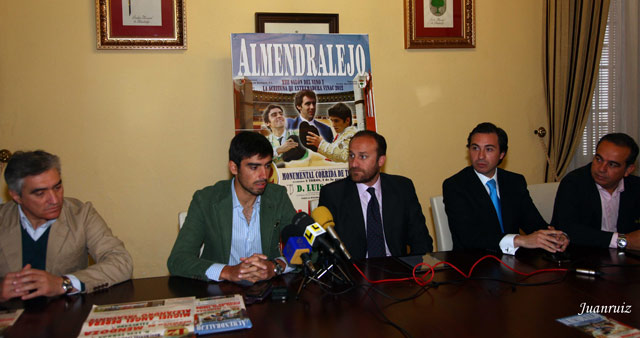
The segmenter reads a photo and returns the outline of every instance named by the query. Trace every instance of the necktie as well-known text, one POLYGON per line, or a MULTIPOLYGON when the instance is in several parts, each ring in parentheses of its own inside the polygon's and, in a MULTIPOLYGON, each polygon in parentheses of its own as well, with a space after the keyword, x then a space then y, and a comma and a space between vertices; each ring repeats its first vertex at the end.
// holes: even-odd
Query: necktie
POLYGON ((367 207, 367 236, 368 256, 369 258, 386 256, 382 224, 379 206, 375 193, 375 188, 371 187, 366 190, 371 196, 370 200, 367 207))
POLYGON ((503 222, 502 218, 500 201, 498 195, 497 196, 496 182, 493 178, 486 183, 489 188, 490 192, 490 197, 494 205, 498 218, 502 232, 503 233, 504 233, 503 222))

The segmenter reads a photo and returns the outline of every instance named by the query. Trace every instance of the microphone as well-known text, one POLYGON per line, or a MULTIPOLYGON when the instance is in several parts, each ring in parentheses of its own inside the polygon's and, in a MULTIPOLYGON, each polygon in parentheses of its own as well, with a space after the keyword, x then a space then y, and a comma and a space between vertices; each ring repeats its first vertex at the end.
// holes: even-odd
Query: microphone
POLYGON ((311 247, 306 241, 303 237, 298 236, 296 237, 291 237, 287 242, 283 251, 283 253, 289 264, 299 265, 303 263, 302 259, 301 257, 302 253, 308 253, 311 251, 311 247))
POLYGON ((335 240, 338 244, 344 256, 349 260, 353 259, 349 252, 345 245, 340 238, 334 228, 335 224, 331 213, 327 207, 323 206, 319 206, 313 210, 311 214, 312 218, 324 228, 335 240))
POLYGON ((313 248, 320 248, 323 250, 328 251, 332 255, 336 255, 336 251, 332 244, 327 241, 325 234, 326 232, 319 224, 315 222, 313 218, 304 212, 299 212, 292 218, 292 223, 289 227, 294 226, 296 232, 300 232, 301 234, 313 248))
POLYGON ((312 274, 316 274, 316 269, 311 259, 310 253, 311 247, 303 237, 297 236, 295 237, 290 237, 288 240, 283 252, 284 255, 287 260, 288 264, 297 265, 304 264, 309 270, 312 274))

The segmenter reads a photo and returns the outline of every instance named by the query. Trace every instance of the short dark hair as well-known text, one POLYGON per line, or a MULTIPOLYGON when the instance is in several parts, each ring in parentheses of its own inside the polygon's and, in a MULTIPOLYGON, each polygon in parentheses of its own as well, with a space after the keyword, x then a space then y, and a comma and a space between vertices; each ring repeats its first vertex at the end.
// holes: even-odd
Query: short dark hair
POLYGON ((25 177, 38 175, 53 168, 55 168, 61 174, 61 167, 59 157, 42 150, 37 150, 35 151, 18 151, 13 154, 6 167, 4 175, 9 190, 10 190, 21 196, 21 191, 25 177))
POLYGON ((234 162, 239 167, 242 160, 256 155, 262 158, 269 156, 273 157, 273 149, 270 143, 264 135, 255 132, 243 131, 234 136, 234 137, 231 141, 229 149, 229 160, 234 162))
POLYGON ((596 151, 599 146, 601 142, 606 141, 610 142, 618 146, 625 147, 629 149, 630 153, 626 160, 626 166, 634 164, 638 156, 639 148, 637 144, 633 138, 628 135, 624 133, 611 133, 602 137, 597 144, 596 151))
POLYGON ((349 125, 352 125, 352 113, 349 107, 345 104, 340 102, 328 109, 328 114, 330 117, 334 117, 342 119, 344 122, 348 117, 349 119, 349 125))
POLYGON ((508 149, 508 138, 507 134, 503 129, 498 127, 492 123, 488 122, 484 122, 477 125, 469 134, 467 139, 467 143, 466 147, 469 148, 471 144, 471 140, 473 135, 480 133, 487 134, 496 134, 498 138, 498 144, 500 153, 506 153, 508 149))
POLYGON ((350 143, 356 139, 360 137, 371 137, 376 141, 377 145, 377 155, 378 159, 381 156, 386 155, 387 144, 385 138, 381 135, 374 131, 368 130, 361 130, 354 135, 350 141, 350 143))
POLYGON ((302 105, 303 100, 304 96, 312 98, 316 101, 317 104, 317 97, 314 91, 310 90, 302 90, 298 92, 297 92, 294 97, 294 105, 296 109, 296 110, 300 111, 297 107, 302 105))
POLYGON ((263 111, 263 119, 265 123, 266 124, 270 123, 269 116, 269 114, 272 109, 279 108, 283 113, 284 115, 284 110, 281 106, 273 104, 269 104, 263 111))

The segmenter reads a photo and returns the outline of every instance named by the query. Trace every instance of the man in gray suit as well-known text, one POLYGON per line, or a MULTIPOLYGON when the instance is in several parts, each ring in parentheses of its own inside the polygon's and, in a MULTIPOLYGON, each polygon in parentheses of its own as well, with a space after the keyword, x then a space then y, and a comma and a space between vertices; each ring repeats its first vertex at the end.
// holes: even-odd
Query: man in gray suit
POLYGON ((73 198, 65 198, 61 175, 60 162, 57 156, 39 150, 31 152, 16 152, 6 166, 5 178, 13 201, 0 206, 0 275, 2 279, 0 285, 0 302, 19 297, 25 300, 40 296, 50 297, 65 294, 96 291, 131 278, 133 266, 131 257, 120 240, 115 237, 104 221, 89 202, 85 203, 73 198), (97 263, 88 267, 88 254, 97 263))

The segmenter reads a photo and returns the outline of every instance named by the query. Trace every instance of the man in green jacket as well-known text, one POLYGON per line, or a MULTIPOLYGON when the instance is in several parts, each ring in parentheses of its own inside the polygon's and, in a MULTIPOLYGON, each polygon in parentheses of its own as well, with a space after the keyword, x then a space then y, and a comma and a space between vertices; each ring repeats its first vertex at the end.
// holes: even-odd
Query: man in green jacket
POLYGON ((284 187, 266 182, 270 176, 273 150, 267 139, 258 133, 250 132, 243 132, 236 135, 231 142, 229 152, 229 170, 235 177, 230 180, 224 180, 195 192, 189 208, 185 222, 179 233, 167 263, 169 271, 173 275, 212 281, 245 281, 255 282, 269 279, 284 272, 287 265, 279 250, 280 231, 292 221, 295 211, 284 187), (204 248, 200 256, 200 248, 204 243, 204 248))

